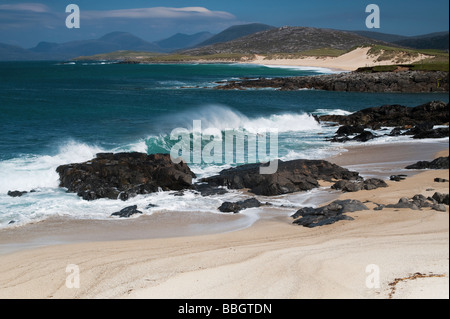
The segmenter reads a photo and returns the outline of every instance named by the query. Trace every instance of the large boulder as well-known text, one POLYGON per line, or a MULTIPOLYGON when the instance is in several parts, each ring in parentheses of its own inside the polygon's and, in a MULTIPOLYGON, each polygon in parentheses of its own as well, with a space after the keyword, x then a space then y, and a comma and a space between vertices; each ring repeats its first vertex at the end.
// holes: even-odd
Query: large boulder
POLYGON ((260 174, 260 168, 262 164, 252 164, 244 165, 234 168, 224 170, 218 175, 201 180, 213 186, 225 186, 231 189, 249 189, 251 193, 258 195, 269 196, 273 196, 303 191, 307 191, 319 187, 319 180, 323 180, 331 182, 344 179, 347 180, 362 180, 358 172, 353 172, 332 163, 322 160, 306 160, 301 159, 286 162, 278 160, 278 170, 273 174, 260 174))
POLYGON ((58 166, 57 171, 60 177, 60 187, 65 187, 70 192, 76 193, 86 200, 93 200, 102 198, 117 199, 125 200, 136 195, 156 192, 160 190, 180 190, 192 187, 192 179, 196 176, 184 162, 177 164, 173 163, 169 154, 157 154, 149 155, 142 153, 99 153, 95 159, 82 163, 58 166))
POLYGON ((449 194, 444 194, 437 192, 436 191, 432 197, 438 204, 442 204, 449 205, 449 194))
POLYGON ((327 225, 329 225, 341 220, 353 220, 353 218, 349 216, 345 215, 345 213, 359 211, 364 210, 368 210, 368 207, 361 202, 357 200, 337 200, 328 205, 322 207, 316 208, 308 207, 302 208, 293 215, 291 217, 295 219, 292 223, 299 225, 310 228, 327 225))
POLYGON ((371 178, 363 181, 353 181, 343 180, 339 181, 330 187, 333 189, 341 190, 345 192, 356 192, 362 190, 371 190, 383 187, 383 188, 388 187, 387 183, 383 180, 375 178, 371 178))
POLYGON ((227 213, 239 213, 240 211, 245 209, 259 207, 263 205, 263 204, 256 199, 254 198, 236 202, 235 203, 231 202, 225 202, 218 208, 220 212, 227 213))

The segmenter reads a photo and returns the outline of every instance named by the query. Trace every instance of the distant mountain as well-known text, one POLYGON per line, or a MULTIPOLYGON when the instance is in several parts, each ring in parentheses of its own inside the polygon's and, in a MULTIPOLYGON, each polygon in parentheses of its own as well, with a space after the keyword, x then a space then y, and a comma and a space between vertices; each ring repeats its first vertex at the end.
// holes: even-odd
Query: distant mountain
POLYGON ((157 52, 161 52, 161 49, 155 44, 146 41, 129 33, 123 32, 112 32, 98 39, 77 41, 73 41, 59 44, 57 43, 41 42, 35 47, 30 49, 31 52, 38 53, 45 56, 49 59, 68 59, 77 57, 81 55, 92 55, 121 50, 148 51, 157 52))
POLYGON ((399 40, 394 42, 395 44, 407 47, 418 49, 430 49, 449 50, 449 32, 447 31, 445 32, 433 33, 419 36, 409 37, 405 39, 399 40))
POLYGON ((220 43, 231 41, 251 34, 272 29, 275 29, 275 27, 268 25, 256 23, 251 23, 253 24, 238 25, 230 27, 223 31, 213 36, 207 40, 196 45, 199 47, 220 43))
POLYGON ((32 52, 26 49, 22 48, 18 46, 11 45, 0 43, 0 61, 20 61, 35 60, 44 59, 42 58, 44 57, 37 53, 32 52))
POLYGON ((201 32, 192 35, 182 34, 183 33, 178 33, 166 39, 155 42, 155 44, 159 46, 163 51, 169 52, 180 49, 194 47, 203 42, 209 39, 215 35, 208 32, 201 32))
POLYGON ((348 50, 356 46, 379 44, 387 44, 384 42, 367 38, 353 33, 329 29, 323 29, 304 27, 283 27, 259 32, 224 43, 219 43, 193 49, 180 51, 180 53, 191 55, 201 55, 227 53, 258 54, 283 53, 296 53, 311 50, 324 48, 348 50))
POLYGON ((400 46, 407 47, 415 49, 430 49, 449 50, 449 31, 433 33, 423 35, 415 36, 406 36, 390 34, 383 33, 370 31, 348 31, 365 37, 386 42, 394 44, 400 46))

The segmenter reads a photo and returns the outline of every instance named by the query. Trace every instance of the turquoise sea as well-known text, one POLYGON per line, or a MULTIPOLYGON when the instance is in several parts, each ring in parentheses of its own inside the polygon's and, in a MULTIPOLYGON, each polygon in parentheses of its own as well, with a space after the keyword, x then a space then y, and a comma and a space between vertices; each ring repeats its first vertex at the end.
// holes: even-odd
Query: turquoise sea
MULTIPOLYGON (((343 146, 326 142, 325 137, 332 136, 336 128, 318 125, 311 114, 348 114, 364 108, 389 104, 415 106, 434 100, 450 101, 448 94, 410 94, 327 92, 315 90, 303 90, 288 92, 273 90, 224 91, 212 89, 220 82, 246 77, 250 78, 309 75, 333 72, 325 69, 276 67, 240 64, 174 65, 140 65, 85 62, 68 63, 52 62, 0 62, 0 227, 16 227, 28 222, 55 216, 69 216, 75 218, 108 218, 111 213, 128 205, 136 205, 148 215, 157 210, 185 211, 194 210, 214 211, 222 201, 231 199, 232 193, 221 198, 206 198, 193 194, 177 197, 165 192, 138 197, 125 204, 119 201, 105 200, 86 202, 58 187, 58 176, 54 170, 59 165, 90 160, 99 152, 137 151, 151 153, 168 153, 176 142, 169 137, 174 128, 192 129, 194 121, 201 120, 202 128, 231 129, 244 129, 251 132, 263 129, 276 129, 278 133, 278 157, 282 159, 313 158, 324 158, 338 152, 343 146), (9 190, 34 191, 17 199, 6 195, 9 190), (158 206, 148 208, 150 202, 158 206)), ((234 163, 210 164, 192 164, 192 169, 201 177, 216 173, 234 163)), ((394 143, 403 138, 382 137, 373 143, 394 143)))

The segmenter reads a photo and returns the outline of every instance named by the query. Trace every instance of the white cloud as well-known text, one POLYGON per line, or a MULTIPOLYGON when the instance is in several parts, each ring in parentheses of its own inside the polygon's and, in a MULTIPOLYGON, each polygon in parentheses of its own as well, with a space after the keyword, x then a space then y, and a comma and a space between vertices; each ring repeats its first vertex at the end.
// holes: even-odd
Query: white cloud
POLYGON ((235 16, 227 12, 221 11, 212 11, 203 7, 186 7, 182 8, 160 7, 153 7, 149 8, 125 9, 118 10, 98 11, 82 11, 83 19, 119 18, 131 18, 129 19, 146 18, 170 19, 198 17, 199 18, 235 19, 235 16))
POLYGON ((17 4, 6 4, 0 5, 0 10, 19 11, 26 11, 40 13, 49 12, 49 8, 45 5, 40 3, 19 3, 17 4))

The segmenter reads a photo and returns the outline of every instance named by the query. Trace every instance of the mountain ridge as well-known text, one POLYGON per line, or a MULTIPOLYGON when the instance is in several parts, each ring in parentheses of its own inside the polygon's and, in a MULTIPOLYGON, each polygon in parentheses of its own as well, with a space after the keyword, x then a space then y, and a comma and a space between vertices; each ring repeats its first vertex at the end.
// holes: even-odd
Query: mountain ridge
POLYGON ((181 54, 194 55, 202 55, 231 53, 254 54, 293 53, 323 48, 337 49, 342 50, 348 50, 356 46, 376 44, 387 44, 384 42, 368 38, 349 32, 331 29, 327 29, 306 27, 288 27, 284 27, 258 32, 230 41, 223 43, 218 43, 198 48, 180 51, 181 54))
POLYGON ((65 43, 41 42, 33 48, 27 49, 8 44, 0 43, 0 61, 49 60, 67 60, 76 58, 80 56, 89 56, 121 51, 134 51, 156 53, 165 53, 174 52, 178 54, 197 55, 211 54, 270 53, 296 53, 321 48, 347 50, 352 47, 359 45, 368 44, 393 43, 397 46, 408 47, 419 46, 427 49, 432 48, 447 39, 447 46, 442 50, 448 50, 448 31, 433 33, 411 37, 368 31, 348 31, 302 27, 284 27, 278 28, 263 24, 253 23, 233 26, 215 35, 208 32, 201 32, 190 35, 179 33, 168 38, 153 42, 146 41, 130 33, 117 31, 108 33, 97 39, 70 41, 65 43), (216 42, 225 40, 230 37, 234 40, 224 42, 216 42))
POLYGON ((264 24, 258 23, 249 23, 251 24, 238 25, 232 26, 215 35, 209 39, 198 44, 196 47, 201 47, 218 43, 222 43, 234 40, 254 33, 268 30, 277 28, 276 27, 264 24))

